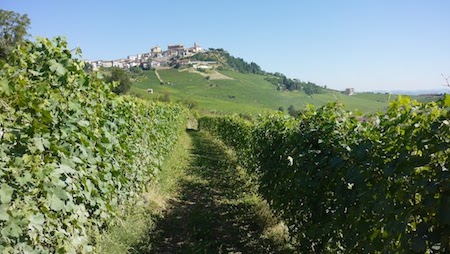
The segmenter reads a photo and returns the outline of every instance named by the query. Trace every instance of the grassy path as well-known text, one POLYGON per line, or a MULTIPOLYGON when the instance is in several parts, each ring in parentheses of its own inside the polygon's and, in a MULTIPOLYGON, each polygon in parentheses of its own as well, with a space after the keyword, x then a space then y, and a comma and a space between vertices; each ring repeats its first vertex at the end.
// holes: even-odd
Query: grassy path
POLYGON ((179 181, 180 189, 178 198, 169 201, 169 208, 161 219, 157 221, 156 226, 151 234, 147 253, 277 253, 281 252, 280 245, 275 246, 273 239, 273 234, 267 233, 269 228, 277 228, 275 220, 270 213, 266 204, 255 193, 256 189, 244 171, 240 169, 232 155, 220 144, 204 132, 189 132, 192 140, 191 158, 184 177, 179 181))
POLYGON ((160 83, 161 84, 165 83, 164 82, 161 78, 158 72, 156 71, 158 70, 154 70, 154 72, 160 83))

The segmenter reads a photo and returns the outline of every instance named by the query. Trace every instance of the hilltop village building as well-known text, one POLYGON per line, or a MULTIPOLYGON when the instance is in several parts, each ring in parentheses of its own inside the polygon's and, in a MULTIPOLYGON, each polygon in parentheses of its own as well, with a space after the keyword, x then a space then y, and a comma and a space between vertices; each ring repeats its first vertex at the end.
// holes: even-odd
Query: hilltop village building
MULTIPOLYGON (((149 53, 146 53, 134 55, 130 55, 125 58, 114 60, 106 60, 86 61, 91 64, 93 68, 93 70, 97 70, 101 67, 105 68, 116 67, 125 69, 137 66, 145 68, 155 68, 160 67, 167 66, 170 60, 175 57, 184 57, 191 56, 204 51, 196 42, 192 47, 186 48, 182 44, 168 45, 167 50, 163 51, 160 46, 156 46, 152 48, 149 53)), ((212 63, 197 63, 200 61, 196 61, 196 65, 202 66, 206 66, 212 63)), ((195 64, 190 61, 182 63, 185 64, 195 64)))
POLYGON ((344 94, 349 95, 354 95, 355 93, 354 88, 346 88, 344 92, 344 94))

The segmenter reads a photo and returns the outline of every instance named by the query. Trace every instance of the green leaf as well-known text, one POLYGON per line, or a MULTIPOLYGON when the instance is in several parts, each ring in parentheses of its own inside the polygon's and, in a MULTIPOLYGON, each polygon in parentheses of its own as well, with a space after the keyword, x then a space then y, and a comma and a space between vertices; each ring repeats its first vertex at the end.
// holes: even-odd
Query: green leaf
POLYGON ((29 217, 29 227, 33 227, 37 229, 41 229, 43 224, 45 223, 45 218, 43 214, 41 213, 36 213, 38 214, 34 214, 29 217))
POLYGON ((89 122, 85 120, 80 120, 78 123, 78 125, 85 127, 89 126, 89 122))
POLYGON ((10 203, 11 199, 12 199, 12 195, 14 191, 8 184, 4 183, 3 183, 0 188, 0 199, 2 203, 2 204, 6 204, 10 203))
POLYGON ((48 199, 50 209, 55 210, 53 211, 58 211, 62 210, 65 204, 64 205, 64 201, 63 201, 55 195, 51 195, 53 196, 50 196, 49 201, 48 199))
POLYGON ((1 231, 1 233, 5 236, 10 236, 18 238, 21 235, 22 231, 18 224, 14 221, 9 221, 9 223, 4 226, 4 227, 1 231))
POLYGON ((75 174, 76 172, 73 168, 65 164, 60 164, 58 168, 54 171, 61 174, 62 173, 71 174, 75 174))
POLYGON ((0 206, 0 220, 4 221, 8 221, 9 219, 9 214, 7 212, 8 206, 3 204, 1 205, 0 206))
POLYGON ((31 162, 33 161, 33 156, 28 154, 24 154, 22 157, 22 158, 24 162, 26 166, 27 165, 31 162))
POLYGON ((66 200, 69 199, 69 195, 68 195, 67 191, 64 190, 60 188, 54 188, 52 191, 54 195, 62 200, 66 200))
POLYGON ((22 185, 24 185, 32 181, 32 177, 31 173, 27 172, 25 172, 23 176, 24 177, 19 177, 17 178, 17 182, 22 185))
POLYGON ((83 162, 79 157, 75 156, 73 156, 72 159, 72 161, 78 164, 83 164, 83 162))
POLYGON ((50 147, 50 143, 47 139, 40 137, 36 137, 38 138, 33 138, 35 144, 37 149, 41 152, 45 151, 46 146, 48 148, 50 147))
POLYGON ((30 73, 34 76, 38 76, 42 75, 42 73, 32 70, 29 70, 30 73))
POLYGON ((445 107, 450 107, 450 95, 448 94, 445 95, 444 103, 445 107))
POLYGON ((49 62, 50 66, 50 70, 56 74, 57 76, 61 76, 65 74, 67 70, 65 69, 63 65, 57 62, 53 59, 52 58, 49 62))
POLYGON ((0 91, 1 91, 8 96, 11 94, 11 89, 10 91, 9 83, 7 79, 2 79, 0 82, 0 86, 1 90, 0 91))

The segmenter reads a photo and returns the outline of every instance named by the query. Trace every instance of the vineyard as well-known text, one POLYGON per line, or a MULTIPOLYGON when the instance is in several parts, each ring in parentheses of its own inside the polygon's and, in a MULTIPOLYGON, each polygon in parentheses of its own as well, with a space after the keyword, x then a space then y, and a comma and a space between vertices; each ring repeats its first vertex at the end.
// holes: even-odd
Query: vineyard
MULTIPOLYGON (((169 248, 175 252, 182 242, 186 250, 212 252, 226 248, 230 251, 246 250, 250 253, 281 250, 306 253, 433 253, 450 252, 450 97, 446 95, 441 101, 420 103, 403 96, 392 102, 386 112, 362 117, 346 110, 337 102, 318 108, 309 105, 296 119, 281 113, 264 115, 250 121, 234 116, 206 116, 199 119, 201 133, 190 132, 194 148, 185 150, 190 161, 185 179, 181 180, 184 194, 172 205, 176 208, 162 220, 152 243, 141 248, 167 249, 167 239, 172 239, 169 248), (273 247, 268 239, 261 236, 279 225, 282 245, 273 247), (206 131, 222 141, 214 140, 206 131), (290 235, 289 244, 283 241, 290 235)), ((57 38, 52 41, 40 38, 35 42, 27 42, 15 49, 0 71, 0 253, 95 253, 91 236, 100 234, 117 221, 122 210, 137 203, 151 182, 155 180, 163 162, 170 153, 186 123, 187 110, 178 105, 149 102, 128 96, 117 96, 112 91, 116 84, 105 83, 99 73, 88 74, 83 71, 84 63, 71 54, 64 39, 57 38)))
POLYGON ((298 249, 305 253, 373 253, 450 252, 450 112, 450 98, 448 94, 442 101, 427 103, 419 103, 403 96, 392 102, 387 112, 363 118, 344 110, 342 106, 336 103, 319 108, 309 107, 296 119, 280 114, 265 115, 251 122, 234 116, 200 118, 200 127, 221 139, 234 150, 241 164, 258 178, 259 191, 277 213, 283 218, 298 249))
POLYGON ((63 39, 57 38, 52 41, 38 38, 36 42, 27 42, 11 54, 6 64, 0 70, 0 213, 0 253, 85 253, 94 251, 89 243, 89 232, 103 230, 114 221, 121 207, 132 204, 155 176, 161 163, 175 142, 185 122, 185 110, 177 105, 151 103, 127 96, 117 96, 111 92, 114 84, 107 84, 99 77, 86 74, 83 70, 84 63, 74 57, 63 39))

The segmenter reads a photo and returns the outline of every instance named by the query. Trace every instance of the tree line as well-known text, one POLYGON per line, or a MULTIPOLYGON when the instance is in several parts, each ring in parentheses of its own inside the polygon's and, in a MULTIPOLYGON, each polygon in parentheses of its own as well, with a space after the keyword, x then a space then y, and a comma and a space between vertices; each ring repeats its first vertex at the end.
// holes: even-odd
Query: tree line
POLYGON ((306 82, 295 79, 291 79, 286 77, 285 75, 278 72, 272 73, 267 72, 261 69, 259 65, 253 62, 248 63, 244 59, 230 55, 228 52, 221 48, 215 49, 211 48, 206 52, 199 53, 193 56, 189 57, 189 59, 201 61, 215 61, 223 65, 218 69, 230 69, 236 71, 240 73, 249 74, 249 73, 263 75, 267 75, 266 80, 273 84, 277 86, 277 90, 299 91, 303 91, 308 95, 325 93, 325 89, 312 82, 306 82))
POLYGON ((212 48, 208 48, 210 49, 206 52, 202 52, 188 58, 191 59, 201 61, 215 61, 223 65, 222 68, 236 71, 240 73, 249 74, 247 73, 260 74, 265 74, 265 70, 264 72, 259 65, 253 62, 248 63, 244 59, 230 55, 230 53, 225 50, 221 48, 216 49, 212 48))
POLYGON ((296 79, 292 79, 288 78, 284 75, 278 72, 275 72, 266 77, 265 80, 277 86, 277 90, 301 91, 302 91, 306 92, 305 93, 309 95, 316 94, 321 94, 325 92, 326 87, 323 87, 323 88, 316 84, 308 81, 308 82, 303 81, 296 79))

